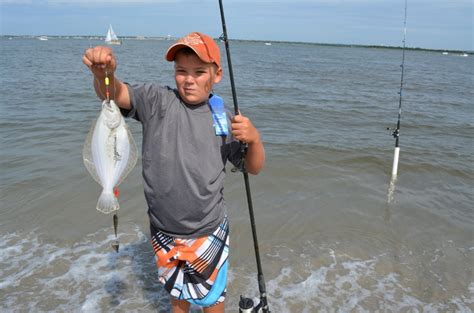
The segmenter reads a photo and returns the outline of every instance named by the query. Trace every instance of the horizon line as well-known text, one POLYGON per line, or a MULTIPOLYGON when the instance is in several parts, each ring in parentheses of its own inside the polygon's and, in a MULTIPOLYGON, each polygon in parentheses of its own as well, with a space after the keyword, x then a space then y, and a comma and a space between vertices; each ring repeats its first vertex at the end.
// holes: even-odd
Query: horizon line
MULTIPOLYGON (((357 47, 374 48, 403 49, 403 46, 399 46, 380 44, 361 44, 339 43, 308 42, 301 41, 279 40, 249 39, 229 38, 229 41, 259 42, 268 43, 278 43, 301 44, 311 45, 334 46, 357 47)), ((29 35, 22 35, 0 34, 2 38, 6 37, 33 38, 43 37, 54 38, 66 38, 89 39, 102 39, 106 37, 103 35, 29 35)), ((176 40, 179 38, 170 35, 164 36, 155 36, 133 35, 116 36, 121 39, 134 40, 158 39, 161 40, 176 40)), ((461 53, 474 54, 474 50, 469 50, 433 48, 413 47, 406 46, 405 49, 410 50, 433 51, 461 53)), ((212 38, 216 40, 221 40, 218 38, 212 38)))

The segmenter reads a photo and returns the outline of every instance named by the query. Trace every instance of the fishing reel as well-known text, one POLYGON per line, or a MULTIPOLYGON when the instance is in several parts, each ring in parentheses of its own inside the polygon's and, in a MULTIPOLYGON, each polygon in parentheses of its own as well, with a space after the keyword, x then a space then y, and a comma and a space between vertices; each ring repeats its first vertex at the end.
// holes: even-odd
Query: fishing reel
POLYGON ((399 128, 395 128, 395 129, 387 127, 387 129, 395 139, 399 137, 400 135, 400 130, 399 128))
POLYGON ((241 167, 234 166, 231 170, 232 173, 241 172, 246 172, 245 161, 245 157, 247 153, 248 147, 249 146, 245 143, 240 143, 241 146, 242 162, 240 166, 241 167))
POLYGON ((245 297, 241 295, 240 297, 239 306, 239 313, 251 313, 255 312, 254 307, 254 303, 252 299, 248 298, 245 297))
POLYGON ((245 297, 241 295, 240 297, 239 306, 239 313, 256 313, 261 312, 266 313, 270 313, 269 308, 268 310, 268 305, 262 305, 262 301, 256 306, 254 306, 254 303, 252 299, 248 298, 245 297))

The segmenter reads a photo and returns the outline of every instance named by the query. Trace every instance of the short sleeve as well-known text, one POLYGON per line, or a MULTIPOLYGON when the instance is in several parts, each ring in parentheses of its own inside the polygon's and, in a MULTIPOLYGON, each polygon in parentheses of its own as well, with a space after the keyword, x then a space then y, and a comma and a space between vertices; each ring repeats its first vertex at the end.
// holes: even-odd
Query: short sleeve
POLYGON ((121 109, 122 115, 126 117, 133 118, 143 123, 150 119, 157 111, 159 111, 162 104, 162 87, 152 84, 144 84, 132 85, 125 82, 129 92, 130 98, 130 103, 132 108, 128 110, 121 109))

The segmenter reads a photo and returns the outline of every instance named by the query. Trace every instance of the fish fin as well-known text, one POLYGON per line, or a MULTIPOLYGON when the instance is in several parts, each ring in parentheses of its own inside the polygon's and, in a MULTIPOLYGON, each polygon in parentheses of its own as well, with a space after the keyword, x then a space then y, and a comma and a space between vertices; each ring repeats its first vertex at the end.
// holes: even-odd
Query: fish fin
POLYGON ((96 166, 93 161, 92 152, 92 140, 94 131, 97 124, 98 118, 92 123, 84 144, 83 149, 83 158, 84 164, 86 168, 95 181, 100 185, 102 185, 101 181, 97 172, 96 166))
POLYGON ((117 199, 113 193, 103 191, 98 200, 96 209, 102 212, 103 213, 108 214, 117 210, 119 210, 119 204, 117 199))
POLYGON ((129 156, 123 172, 121 176, 116 184, 116 186, 120 185, 136 165, 138 158, 138 151, 132 134, 127 124, 125 122, 124 127, 126 131, 129 142, 130 147, 129 156))

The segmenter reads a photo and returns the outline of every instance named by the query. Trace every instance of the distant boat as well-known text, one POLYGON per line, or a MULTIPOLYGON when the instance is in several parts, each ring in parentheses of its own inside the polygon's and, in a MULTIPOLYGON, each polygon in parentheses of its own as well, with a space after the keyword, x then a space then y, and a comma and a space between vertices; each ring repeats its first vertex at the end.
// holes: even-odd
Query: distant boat
POLYGON ((47 36, 40 36, 38 37, 37 38, 37 39, 43 41, 47 41, 48 40, 47 36))
POLYGON ((269 46, 273 45, 269 42, 265 42, 265 45, 269 46))
POLYGON ((448 55, 450 53, 446 52, 442 52, 443 55, 448 55))
POLYGON ((467 53, 463 53, 462 55, 461 53, 461 56, 466 57, 468 57, 468 54, 467 53))
POLYGON ((121 45, 121 41, 119 40, 117 36, 113 30, 112 26, 110 24, 109 27, 106 37, 105 42, 110 45, 121 45))

